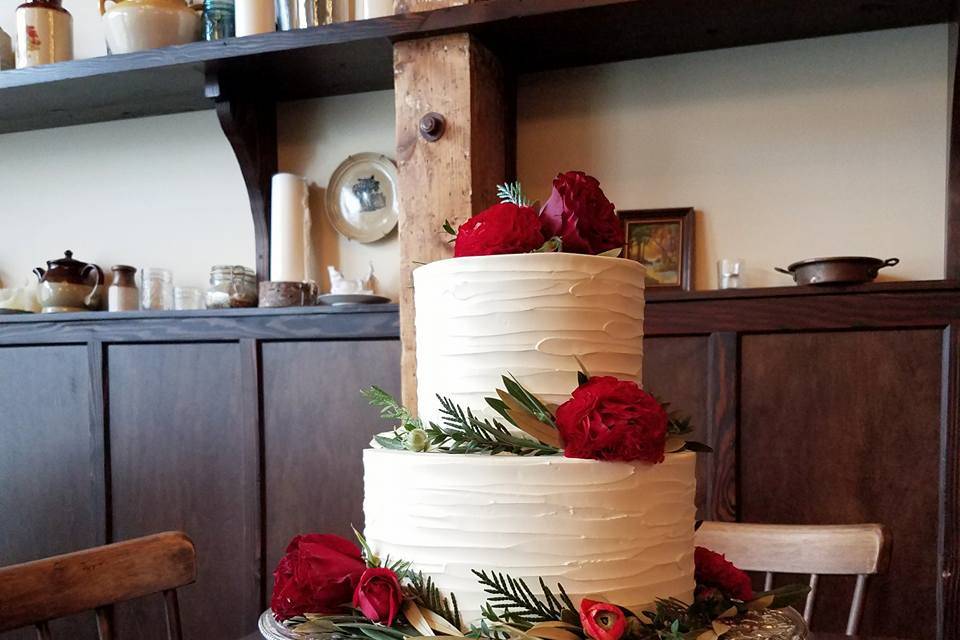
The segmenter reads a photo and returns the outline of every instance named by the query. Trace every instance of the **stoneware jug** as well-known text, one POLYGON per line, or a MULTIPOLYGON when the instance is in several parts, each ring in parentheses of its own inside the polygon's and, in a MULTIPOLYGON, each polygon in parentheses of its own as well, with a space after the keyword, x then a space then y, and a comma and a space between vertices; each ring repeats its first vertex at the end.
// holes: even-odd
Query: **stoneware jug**
POLYGON ((62 0, 31 0, 18 6, 16 10, 16 67, 22 68, 65 61, 73 59, 73 27, 71 14, 62 7, 62 0))
POLYGON ((188 7, 184 0, 100 0, 100 8, 108 46, 111 53, 118 54, 189 43, 199 39, 201 22, 200 14, 194 9, 188 7), (105 4, 109 1, 113 4, 108 8, 105 4))
POLYGON ((37 295, 43 313, 94 310, 99 309, 100 293, 104 280, 104 275, 99 266, 74 260, 72 251, 67 250, 63 259, 47 261, 47 269, 37 268, 33 270, 40 283, 37 295))

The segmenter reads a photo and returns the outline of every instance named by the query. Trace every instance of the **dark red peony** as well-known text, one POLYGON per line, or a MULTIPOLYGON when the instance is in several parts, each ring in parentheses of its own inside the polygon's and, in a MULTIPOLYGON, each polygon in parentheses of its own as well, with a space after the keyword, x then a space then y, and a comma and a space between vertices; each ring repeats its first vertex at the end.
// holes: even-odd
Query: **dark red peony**
POLYGON ((556 414, 556 423, 563 441, 565 457, 618 461, 638 461, 655 464, 663 461, 667 430, 668 416, 658 401, 632 381, 626 381, 607 376, 591 378, 573 392, 572 398, 558 407, 556 414))
POLYGON ((587 635, 594 640, 619 640, 623 635, 626 629, 626 619, 622 610, 618 607, 608 603, 596 601, 584 598, 580 606, 580 617, 583 628, 587 635))
POLYGON ((494 206, 472 217, 461 225, 456 236, 454 257, 526 253, 538 250, 544 243, 540 220, 535 210, 530 207, 521 207, 511 203, 501 203, 494 206))
POLYGON ((335 613, 350 603, 354 590, 366 568, 359 548, 350 541, 335 535, 307 534, 295 536, 288 546, 274 573, 274 586, 271 607, 277 620, 283 620, 306 613, 335 613))
POLYGON ((695 550, 695 580, 697 587, 697 599, 712 598, 715 590, 730 598, 745 601, 751 600, 753 595, 750 577, 744 572, 725 559, 724 555, 716 553, 699 545, 695 550))
POLYGON ((559 236, 563 243, 562 251, 569 253, 597 254, 624 246, 623 225, 616 213, 614 205, 606 198, 596 178, 579 171, 559 174, 554 181, 552 194, 539 212, 544 238, 559 236))
POLYGON ((381 567, 373 567, 368 569, 362 574, 353 596, 353 606, 374 622, 390 626, 400 610, 403 600, 403 592, 398 578, 395 572, 387 568, 381 567))

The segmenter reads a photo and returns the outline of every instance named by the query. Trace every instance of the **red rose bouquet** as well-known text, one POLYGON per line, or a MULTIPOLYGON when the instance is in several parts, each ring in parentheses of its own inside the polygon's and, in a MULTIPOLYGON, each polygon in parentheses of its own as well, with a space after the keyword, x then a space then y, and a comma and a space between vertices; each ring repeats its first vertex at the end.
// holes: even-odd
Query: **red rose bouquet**
POLYGON ((348 540, 332 535, 309 534, 296 536, 289 544, 274 573, 274 586, 271 607, 276 617, 281 620, 307 613, 330 613, 340 610, 344 604, 350 602, 357 584, 366 567, 359 548, 348 540))
POLYGON ((740 600, 746 602, 754 598, 750 579, 748 575, 726 560, 725 556, 714 552, 703 547, 695 547, 695 580, 697 584, 696 599, 708 599, 717 596, 712 592, 717 591, 723 598, 740 600))
POLYGON ((614 206, 605 196, 597 179, 582 172, 576 171, 560 174, 555 178, 550 198, 538 213, 524 195, 519 183, 501 185, 498 189, 502 202, 472 217, 455 231, 448 222, 443 228, 455 237, 455 257, 560 251, 571 253, 601 254, 620 250, 624 243, 624 231, 614 206))

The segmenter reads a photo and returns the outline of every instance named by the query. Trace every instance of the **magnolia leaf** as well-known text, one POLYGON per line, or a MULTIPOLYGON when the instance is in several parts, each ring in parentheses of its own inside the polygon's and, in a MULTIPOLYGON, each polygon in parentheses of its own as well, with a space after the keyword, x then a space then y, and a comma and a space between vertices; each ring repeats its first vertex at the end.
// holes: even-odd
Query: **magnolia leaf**
POLYGON ((758 594, 757 593, 751 602, 747 603, 747 608, 753 610, 754 604, 757 600, 762 600, 764 604, 761 608, 769 608, 778 609, 790 606, 797 605, 802 602, 809 593, 811 589, 808 585, 798 584, 791 584, 776 588, 776 589, 758 594))
POLYGON ((770 608, 773 603, 775 598, 772 594, 767 594, 752 600, 746 604, 747 609, 754 611, 770 608))
POLYGON ((618 248, 611 249, 598 254, 598 256, 607 257, 620 257, 623 249, 622 247, 616 247, 618 248))
POLYGON ((306 634, 313 633, 333 633, 337 631, 336 627, 332 622, 325 620, 309 620, 305 622, 292 626, 292 630, 298 633, 306 634))
POLYGON ((729 618, 738 615, 739 609, 735 606, 731 606, 731 607, 719 615, 718 618, 729 618))
POLYGON ((553 237, 545 242, 542 246, 534 251, 537 253, 553 253, 562 251, 562 240, 558 237, 553 237))
POLYGON ((496 390, 500 399, 507 408, 510 421, 518 428, 542 443, 559 448, 563 447, 559 432, 554 428, 542 422, 521 405, 517 400, 504 390, 496 390))
POLYGON ((578 382, 578 386, 581 386, 585 384, 589 381, 589 377, 582 371, 577 371, 578 382))
POLYGON ((427 622, 422 614, 419 606, 412 600, 405 600, 403 607, 403 615, 412 626, 423 636, 434 636, 435 634, 427 622))
POLYGON ((556 412, 559 407, 559 405, 555 403, 544 403, 544 405, 547 410, 550 414, 555 416, 556 412))
POLYGON ((583 384, 585 381, 580 378, 580 372, 585 376, 587 380, 591 377, 589 371, 579 355, 573 355, 579 367, 578 378, 582 381, 579 383, 583 384))
POLYGON ((696 640, 717 640, 718 638, 717 634, 711 629, 708 629, 696 637, 696 640))
POLYGON ((712 628, 717 636, 721 636, 730 630, 731 628, 730 626, 716 620, 712 622, 712 628))
POLYGON ((714 451, 709 445, 695 441, 687 440, 684 445, 683 449, 688 451, 710 453, 714 451))
POLYGON ((463 637, 463 633, 459 629, 444 618, 430 609, 421 608, 420 612, 427 623, 432 629, 448 636, 463 637))
POLYGON ((580 629, 577 625, 561 621, 546 621, 537 623, 531 627, 531 631, 536 629, 547 628, 580 629))
POLYGON ((546 640, 581 640, 580 636, 565 629, 553 627, 546 627, 540 628, 534 627, 526 632, 529 636, 546 640))
POLYGON ((682 451, 687 445, 686 441, 681 438, 675 437, 671 437, 666 440, 664 448, 664 453, 672 453, 682 451))

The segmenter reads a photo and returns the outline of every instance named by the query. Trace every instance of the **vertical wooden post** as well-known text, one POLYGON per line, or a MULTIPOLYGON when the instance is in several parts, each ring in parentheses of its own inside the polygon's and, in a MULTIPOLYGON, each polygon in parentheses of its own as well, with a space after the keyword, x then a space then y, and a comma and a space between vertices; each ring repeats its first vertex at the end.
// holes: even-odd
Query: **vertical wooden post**
POLYGON ((412 271, 417 265, 452 256, 452 249, 442 228, 445 219, 455 226, 496 201, 496 185, 513 172, 507 165, 507 155, 512 146, 508 141, 513 129, 507 123, 506 85, 505 73, 496 57, 467 33, 398 42, 394 49, 397 132, 397 154, 401 211, 399 225, 401 252, 400 314, 402 350, 402 393, 404 403, 414 411, 416 403, 416 365, 412 271), (431 143, 420 134, 420 118, 431 112, 440 114, 445 120, 445 129, 441 138, 431 143))

